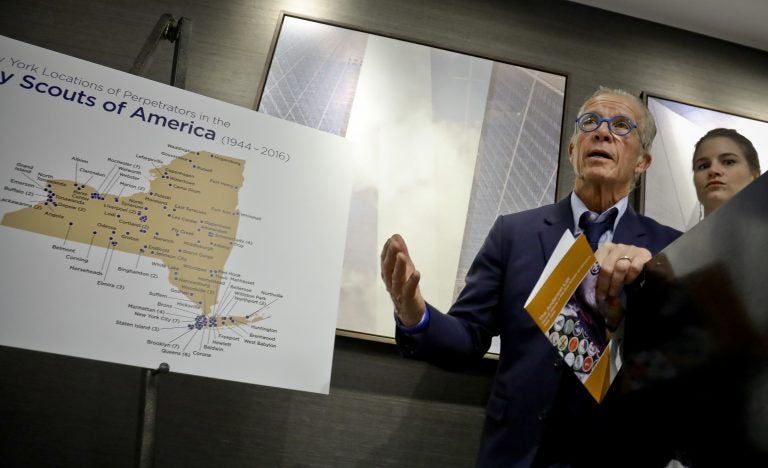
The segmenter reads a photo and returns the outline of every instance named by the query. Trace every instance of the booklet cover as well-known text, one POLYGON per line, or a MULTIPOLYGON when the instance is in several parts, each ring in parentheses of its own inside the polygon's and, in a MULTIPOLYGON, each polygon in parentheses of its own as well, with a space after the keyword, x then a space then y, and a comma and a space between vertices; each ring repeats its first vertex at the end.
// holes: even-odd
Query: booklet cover
POLYGON ((570 230, 566 230, 560 240, 526 303, 525 308, 561 356, 566 364, 576 375, 596 401, 601 402, 620 366, 620 362, 615 362, 611 366, 612 353, 618 357, 617 350, 612 350, 624 328, 620 327, 610 341, 606 335, 603 316, 595 300, 595 287, 600 267, 584 235, 574 238, 570 230))

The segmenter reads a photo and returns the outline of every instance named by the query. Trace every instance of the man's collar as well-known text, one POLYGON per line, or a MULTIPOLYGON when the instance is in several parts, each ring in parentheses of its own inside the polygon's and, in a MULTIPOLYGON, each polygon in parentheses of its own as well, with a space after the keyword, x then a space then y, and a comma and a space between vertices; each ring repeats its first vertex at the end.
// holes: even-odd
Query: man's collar
MULTIPOLYGON (((574 235, 578 235, 581 231, 579 227, 579 220, 582 214, 587 211, 590 211, 579 197, 573 191, 570 198, 572 215, 573 215, 573 225, 575 229, 574 235)), ((596 219, 601 220, 607 211, 614 207, 618 208, 618 212, 612 229, 614 232, 620 220, 628 208, 628 196, 621 199, 615 204, 607 209, 603 213, 599 213, 600 216, 596 219)))

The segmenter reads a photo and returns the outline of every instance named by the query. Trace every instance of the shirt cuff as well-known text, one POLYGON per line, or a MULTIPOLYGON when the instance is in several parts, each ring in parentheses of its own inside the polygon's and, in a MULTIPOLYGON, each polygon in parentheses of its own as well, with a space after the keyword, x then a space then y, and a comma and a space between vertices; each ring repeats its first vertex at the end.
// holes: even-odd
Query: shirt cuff
POLYGON ((394 316, 396 325, 396 327, 402 332, 408 334, 413 334, 421 331, 426 328, 429 323, 429 307, 427 306, 423 315, 420 321, 416 325, 409 327, 404 326, 395 312, 394 316))

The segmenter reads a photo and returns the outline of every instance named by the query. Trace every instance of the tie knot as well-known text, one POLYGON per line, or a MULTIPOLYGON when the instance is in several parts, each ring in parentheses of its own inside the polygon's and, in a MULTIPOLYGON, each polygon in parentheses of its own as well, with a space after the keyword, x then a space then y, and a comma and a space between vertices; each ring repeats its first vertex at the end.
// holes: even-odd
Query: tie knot
POLYGON ((593 251, 597 250, 599 241, 603 234, 612 228, 618 211, 615 207, 608 210, 602 220, 598 221, 599 215, 590 211, 587 211, 582 214, 579 221, 579 226, 583 231, 593 251))

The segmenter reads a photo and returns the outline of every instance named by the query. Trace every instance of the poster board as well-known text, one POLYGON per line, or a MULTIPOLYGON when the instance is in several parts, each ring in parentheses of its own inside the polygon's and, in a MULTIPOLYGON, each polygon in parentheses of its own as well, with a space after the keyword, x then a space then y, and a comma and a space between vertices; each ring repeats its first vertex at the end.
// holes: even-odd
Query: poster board
POLYGON ((388 339, 395 337, 391 302, 380 280, 379 252, 386 239, 396 232, 402 235, 422 276, 420 287, 425 297, 441 311, 446 312, 464 285, 464 276, 497 216, 533 208, 555 201, 566 76, 364 31, 352 27, 285 13, 280 20, 256 107, 258 111, 345 137, 357 146, 338 323, 339 330, 388 339))
POLYGON ((166 361, 175 372, 323 393, 329 391, 339 285, 348 212, 352 156, 348 144, 338 137, 0 36, 0 138, 0 177, 4 186, 0 202, 0 233, 6 274, 1 286, 0 345, 152 368, 166 361))

